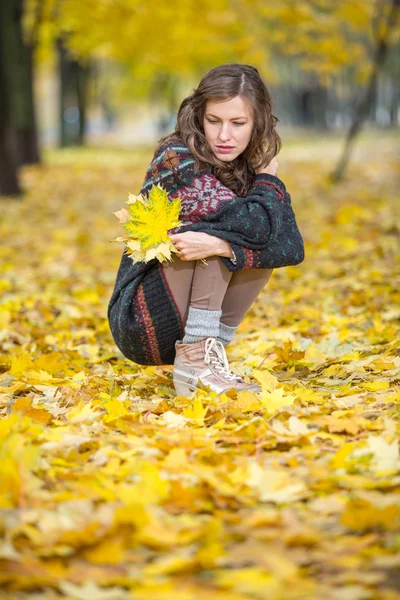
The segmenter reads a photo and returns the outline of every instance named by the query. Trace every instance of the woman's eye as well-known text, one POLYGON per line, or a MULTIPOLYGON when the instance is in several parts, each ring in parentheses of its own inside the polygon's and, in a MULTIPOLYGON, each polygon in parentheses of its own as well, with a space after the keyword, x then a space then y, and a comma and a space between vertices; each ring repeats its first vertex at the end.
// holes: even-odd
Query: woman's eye
MULTIPOLYGON (((212 124, 217 123, 217 121, 208 119, 208 122, 212 124)), ((246 123, 242 123, 234 122, 235 125, 241 126, 245 124, 246 123)))

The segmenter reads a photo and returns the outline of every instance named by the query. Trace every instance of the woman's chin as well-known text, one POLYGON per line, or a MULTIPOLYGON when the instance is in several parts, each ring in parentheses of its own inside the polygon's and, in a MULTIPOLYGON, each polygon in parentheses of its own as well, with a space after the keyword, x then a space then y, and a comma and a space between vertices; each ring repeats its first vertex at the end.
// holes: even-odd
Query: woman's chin
POLYGON ((215 154, 215 155, 220 161, 228 163, 233 161, 236 157, 237 156, 229 155, 215 154))

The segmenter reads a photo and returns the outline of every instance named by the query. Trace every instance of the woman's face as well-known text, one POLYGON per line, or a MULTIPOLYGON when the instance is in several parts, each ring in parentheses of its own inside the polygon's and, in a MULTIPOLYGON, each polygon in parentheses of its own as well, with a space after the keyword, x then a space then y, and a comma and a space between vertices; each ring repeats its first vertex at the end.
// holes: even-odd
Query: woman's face
POLYGON ((203 124, 205 136, 210 148, 218 159, 225 162, 229 162, 233 160, 243 152, 247 146, 250 140, 253 126, 253 118, 249 107, 242 97, 236 95, 234 98, 224 101, 207 101, 203 124))

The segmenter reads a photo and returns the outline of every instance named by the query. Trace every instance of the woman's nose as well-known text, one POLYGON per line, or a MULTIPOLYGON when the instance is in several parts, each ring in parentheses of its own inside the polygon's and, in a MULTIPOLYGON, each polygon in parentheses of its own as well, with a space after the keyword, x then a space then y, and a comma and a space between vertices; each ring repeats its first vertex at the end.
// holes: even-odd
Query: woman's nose
POLYGON ((230 128, 229 130, 229 125, 223 126, 225 125, 222 125, 219 133, 219 137, 221 141, 226 141, 230 139, 231 137, 230 128))

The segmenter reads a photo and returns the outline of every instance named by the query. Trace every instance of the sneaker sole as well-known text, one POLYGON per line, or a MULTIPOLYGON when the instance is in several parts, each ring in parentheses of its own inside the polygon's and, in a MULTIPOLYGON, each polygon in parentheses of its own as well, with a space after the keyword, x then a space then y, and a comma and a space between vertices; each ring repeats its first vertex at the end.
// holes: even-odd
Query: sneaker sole
POLYGON ((197 389, 196 386, 174 380, 174 385, 177 397, 178 396, 182 396, 186 397, 190 395, 197 389))

